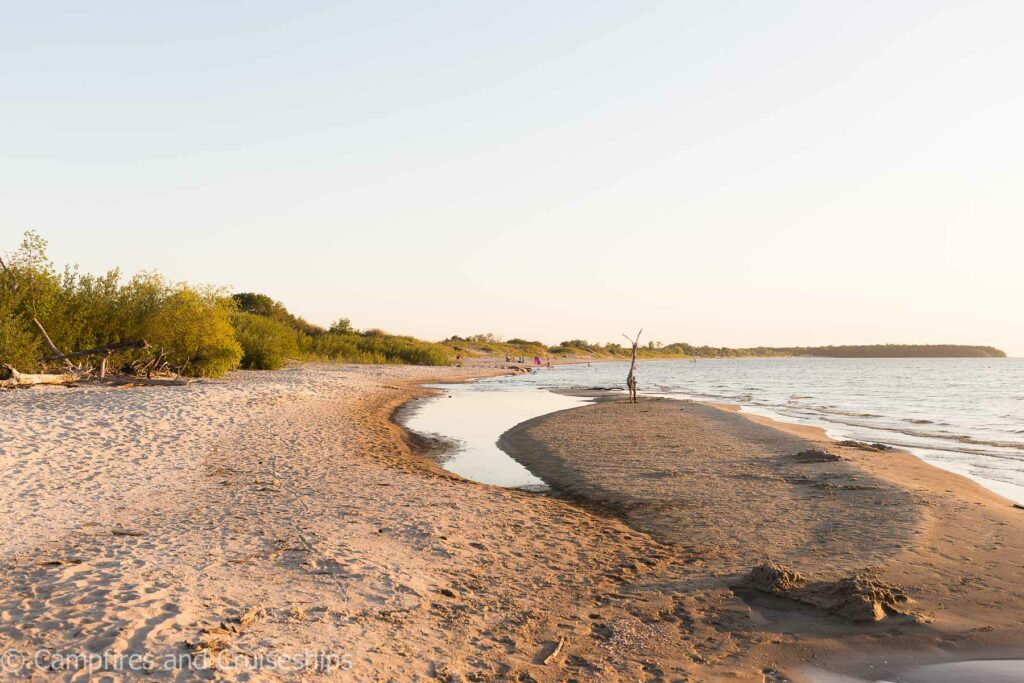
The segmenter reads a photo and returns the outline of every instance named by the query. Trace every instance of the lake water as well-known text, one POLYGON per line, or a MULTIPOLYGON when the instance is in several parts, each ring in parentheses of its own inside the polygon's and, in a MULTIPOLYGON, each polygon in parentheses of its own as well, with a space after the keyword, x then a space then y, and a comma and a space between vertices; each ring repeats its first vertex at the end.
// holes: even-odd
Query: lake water
MULTIPOLYGON (((790 422, 822 427, 834 438, 879 442, 910 450, 928 462, 968 477, 1012 500, 1024 505, 1024 359, 855 359, 779 358, 642 362, 637 368, 641 393, 738 405, 747 411, 790 422)), ((408 425, 418 431, 438 433, 461 440, 465 448, 450 461, 453 470, 461 474, 474 469, 473 460, 494 462, 504 457, 494 444, 501 432, 530 417, 580 404, 578 400, 552 394, 546 390, 560 388, 623 387, 628 364, 616 362, 558 366, 540 369, 528 375, 503 376, 445 388, 447 398, 427 403, 408 425), (436 407, 439 401, 457 401, 446 408, 436 407)), ((504 476, 488 482, 517 486, 528 482, 504 476)))

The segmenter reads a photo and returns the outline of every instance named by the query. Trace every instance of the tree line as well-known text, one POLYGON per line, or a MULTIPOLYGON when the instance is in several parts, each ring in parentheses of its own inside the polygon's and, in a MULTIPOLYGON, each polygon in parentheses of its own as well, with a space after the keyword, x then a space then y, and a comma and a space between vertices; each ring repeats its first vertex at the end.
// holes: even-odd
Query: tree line
MULTIPOLYGON (((220 287, 171 282, 156 272, 143 272, 125 280, 118 268, 101 275, 84 274, 70 265, 59 271, 46 255, 47 242, 35 232, 27 232, 19 248, 4 260, 4 270, 0 272, 0 363, 24 372, 41 371, 54 364, 48 342, 40 332, 43 328, 51 343, 66 353, 97 347, 107 347, 132 340, 144 340, 177 372, 187 376, 216 377, 236 368, 271 369, 282 367, 288 359, 327 360, 357 363, 408 363, 428 365, 447 365, 455 358, 448 347, 378 330, 357 331, 343 318, 326 330, 291 314, 282 304, 261 293, 233 294, 220 287)), ((108 360, 112 371, 128 371, 144 352, 132 348, 117 351, 108 360)))

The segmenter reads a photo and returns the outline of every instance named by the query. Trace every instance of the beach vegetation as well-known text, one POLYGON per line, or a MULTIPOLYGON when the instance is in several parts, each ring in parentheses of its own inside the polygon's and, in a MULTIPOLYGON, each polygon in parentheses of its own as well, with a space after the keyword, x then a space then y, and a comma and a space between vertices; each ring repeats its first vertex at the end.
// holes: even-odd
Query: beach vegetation
MULTIPOLYGON (((0 287, 0 360, 25 372, 40 372, 56 362, 40 331, 41 326, 57 348, 64 353, 141 339, 163 352, 168 365, 189 376, 218 376, 238 365, 242 353, 230 322, 236 304, 221 290, 170 282, 155 273, 142 273, 125 282, 116 268, 100 276, 80 273, 75 266, 58 271, 46 255, 47 242, 35 232, 27 232, 19 248, 6 259, 0 287)), ((111 367, 130 362, 142 351, 131 349, 112 355, 111 367)))
POLYGON ((231 317, 235 335, 243 350, 243 355, 240 366, 245 369, 260 370, 272 370, 282 368, 288 360, 300 357, 300 340, 302 333, 277 319, 246 312, 237 312, 231 317))

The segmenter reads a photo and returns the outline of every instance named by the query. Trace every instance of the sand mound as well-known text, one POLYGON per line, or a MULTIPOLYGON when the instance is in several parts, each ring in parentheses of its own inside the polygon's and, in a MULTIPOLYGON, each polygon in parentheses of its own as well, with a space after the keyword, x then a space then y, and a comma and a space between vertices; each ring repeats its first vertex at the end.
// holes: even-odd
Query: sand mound
POLYGON ((792 456, 793 461, 801 463, 813 463, 834 462, 841 461, 842 457, 836 454, 826 450, 818 448, 814 448, 800 452, 792 456))
POLYGON ((746 583, 759 591, 801 602, 854 621, 880 621, 888 616, 907 613, 905 608, 911 599, 897 586, 888 584, 862 573, 834 581, 810 582, 797 572, 781 565, 769 562, 753 568, 746 578, 746 583))

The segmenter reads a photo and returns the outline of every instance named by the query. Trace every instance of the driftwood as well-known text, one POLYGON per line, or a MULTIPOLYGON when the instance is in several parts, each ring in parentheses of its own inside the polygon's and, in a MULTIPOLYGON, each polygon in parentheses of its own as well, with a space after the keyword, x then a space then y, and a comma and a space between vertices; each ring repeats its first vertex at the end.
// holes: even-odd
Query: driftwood
POLYGON ((93 355, 102 355, 98 372, 98 377, 101 379, 106 376, 108 359, 111 354, 117 351, 132 349, 149 349, 149 344, 144 340, 136 340, 138 341, 122 342, 116 343, 101 347, 74 352, 60 356, 50 356, 44 360, 56 360, 60 358, 67 360, 71 358, 92 356, 93 355))
POLYGON ((104 346, 75 352, 67 354, 55 355, 51 355, 43 360, 58 360, 62 358, 73 358, 84 357, 92 355, 106 355, 108 356, 114 352, 131 349, 149 349, 149 344, 144 340, 139 340, 135 341, 122 342, 111 344, 104 346))
POLYGON ((75 373, 53 374, 23 374, 19 372, 14 368, 8 365, 4 365, 9 377, 5 379, 0 379, 0 388, 12 388, 25 387, 37 385, 64 385, 76 383, 81 380, 81 376, 75 373))
POLYGON ((37 385, 65 385, 96 384, 106 386, 184 386, 191 384, 189 380, 181 377, 169 378, 155 378, 120 376, 101 377, 93 378, 86 374, 73 373, 53 374, 27 374, 21 373, 11 366, 5 365, 9 378, 0 379, 0 389, 9 389, 29 387, 37 385))
POLYGON ((131 376, 110 376, 105 378, 96 380, 96 383, 107 386, 186 386, 190 384, 190 380, 182 377, 160 378, 133 377, 131 376))
POLYGON ((547 665, 553 661, 561 652, 566 640, 564 636, 561 636, 558 641, 555 647, 551 653, 543 659, 542 664, 547 665))
POLYGON ((631 343, 632 351, 632 357, 630 366, 626 381, 627 389, 628 389, 631 403, 637 403, 637 382, 635 372, 637 350, 640 336, 642 333, 642 328, 637 334, 634 340, 624 334, 622 335, 631 343))
MULTIPOLYGON (((106 385, 186 385, 189 381, 181 379, 180 371, 175 379, 154 379, 150 376, 154 370, 160 368, 166 354, 162 351, 143 366, 145 378, 120 377, 114 378, 106 378, 108 358, 115 352, 132 349, 150 349, 149 344, 144 340, 113 343, 100 347, 78 351, 66 355, 57 347, 38 318, 33 315, 31 320, 51 353, 44 361, 60 360, 64 363, 69 372, 60 374, 25 374, 18 372, 15 368, 5 365, 8 377, 0 380, 0 388, 13 388, 37 385, 66 385, 78 383, 93 378, 91 369, 85 369, 72 363, 71 358, 83 358, 96 355, 101 356, 96 378, 106 385)), ((7 278, 7 287, 13 295, 19 291, 18 279, 0 256, 0 269, 7 278)))

